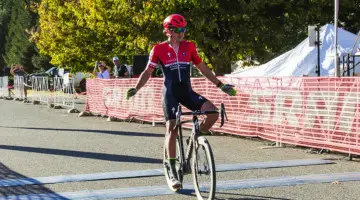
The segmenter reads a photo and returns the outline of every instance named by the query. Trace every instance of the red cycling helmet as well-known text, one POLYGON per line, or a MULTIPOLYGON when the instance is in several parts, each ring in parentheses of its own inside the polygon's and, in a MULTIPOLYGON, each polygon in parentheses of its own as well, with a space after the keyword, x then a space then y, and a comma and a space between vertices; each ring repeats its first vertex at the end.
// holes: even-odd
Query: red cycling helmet
POLYGON ((163 26, 165 29, 170 28, 181 28, 186 27, 187 23, 185 18, 182 15, 178 14, 171 14, 173 15, 169 15, 165 20, 164 19, 163 26))

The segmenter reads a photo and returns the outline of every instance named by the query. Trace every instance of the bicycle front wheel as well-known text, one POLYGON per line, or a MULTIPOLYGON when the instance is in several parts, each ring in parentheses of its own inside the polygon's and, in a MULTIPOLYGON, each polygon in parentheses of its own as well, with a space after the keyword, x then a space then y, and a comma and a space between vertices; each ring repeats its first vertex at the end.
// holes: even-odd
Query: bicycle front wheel
POLYGON ((215 195, 216 187, 216 175, 215 164, 213 154, 210 145, 205 137, 202 136, 197 138, 197 144, 193 152, 192 161, 192 172, 194 184, 195 191, 198 199, 203 200, 210 200, 214 199, 215 195))

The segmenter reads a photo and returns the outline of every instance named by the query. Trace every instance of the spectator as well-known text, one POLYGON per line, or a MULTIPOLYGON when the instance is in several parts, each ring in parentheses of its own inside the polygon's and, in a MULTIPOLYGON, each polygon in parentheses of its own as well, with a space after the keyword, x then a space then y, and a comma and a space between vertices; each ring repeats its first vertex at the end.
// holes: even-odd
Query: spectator
POLYGON ((108 79, 110 78, 110 74, 111 68, 108 66, 102 61, 100 62, 96 62, 95 65, 93 73, 97 78, 104 79, 108 79), (97 72, 97 67, 99 70, 99 72, 97 72))
POLYGON ((129 77, 129 75, 130 75, 126 66, 127 65, 121 64, 119 62, 119 58, 115 56, 114 58, 113 56, 114 70, 114 74, 115 78, 125 77, 129 77))
POLYGON ((132 70, 133 66, 131 65, 129 65, 125 64, 126 67, 129 75, 128 75, 130 79, 133 75, 133 68, 132 70))
POLYGON ((24 83, 26 83, 26 78, 25 74, 24 67, 20 65, 13 64, 10 70, 10 73, 14 76, 14 80, 16 76, 21 77, 23 77, 23 83, 24 93, 25 99, 24 97, 24 102, 27 102, 27 92, 28 86, 24 83))

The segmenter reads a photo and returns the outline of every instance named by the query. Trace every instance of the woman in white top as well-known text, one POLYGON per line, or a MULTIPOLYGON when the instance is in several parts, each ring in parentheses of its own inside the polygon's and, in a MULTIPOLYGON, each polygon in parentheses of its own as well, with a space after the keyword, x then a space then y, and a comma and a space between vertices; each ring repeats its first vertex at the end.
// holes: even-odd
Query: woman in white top
POLYGON ((109 79, 110 77, 109 71, 111 70, 109 66, 108 66, 103 62, 96 62, 95 67, 93 73, 97 78, 104 79, 109 79), (97 67, 99 71, 99 72, 96 71, 97 67))

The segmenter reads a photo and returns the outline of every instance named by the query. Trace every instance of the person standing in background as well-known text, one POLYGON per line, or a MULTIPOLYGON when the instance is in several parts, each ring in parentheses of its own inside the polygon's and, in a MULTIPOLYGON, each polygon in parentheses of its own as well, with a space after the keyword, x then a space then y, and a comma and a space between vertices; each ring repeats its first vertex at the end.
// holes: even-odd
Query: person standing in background
POLYGON ((23 77, 23 83, 19 83, 24 85, 21 86, 24 88, 24 102, 28 102, 27 97, 27 92, 28 86, 24 83, 26 83, 26 76, 24 68, 22 65, 14 64, 13 64, 11 68, 10 73, 14 76, 14 80, 15 82, 15 77, 23 77))
POLYGON ((102 61, 100 62, 96 62, 95 65, 93 72, 93 73, 97 78, 104 79, 108 79, 110 78, 110 74, 111 68, 108 66, 102 61), (100 71, 98 72, 97 73, 97 68, 100 71))
POLYGON ((119 58, 115 56, 114 58, 113 56, 114 70, 114 77, 116 78, 129 77, 129 72, 127 68, 124 64, 120 64, 119 62, 119 58))
POLYGON ((126 67, 129 75, 128 76, 130 79, 133 75, 133 68, 132 70, 133 66, 131 65, 129 65, 125 64, 126 67))

